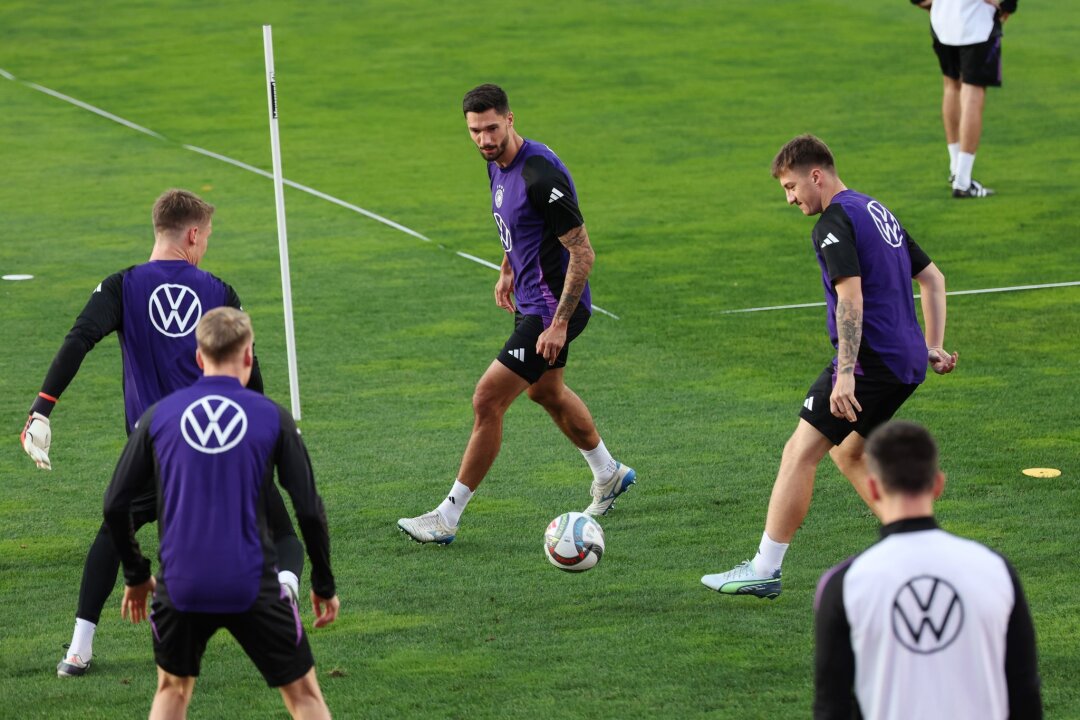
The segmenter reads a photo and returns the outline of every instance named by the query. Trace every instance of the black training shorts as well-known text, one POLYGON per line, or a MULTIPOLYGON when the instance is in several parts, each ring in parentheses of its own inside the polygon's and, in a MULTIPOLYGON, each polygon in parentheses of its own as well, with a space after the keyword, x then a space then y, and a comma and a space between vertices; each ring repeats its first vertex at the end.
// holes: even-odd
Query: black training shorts
POLYGON ((840 445, 851 432, 855 432, 865 438, 873 429, 889 420, 919 385, 883 380, 864 375, 857 375, 855 379, 855 397, 863 411, 856 411, 857 420, 853 423, 843 418, 834 417, 830 410, 830 398, 834 384, 834 366, 829 363, 810 388, 799 415, 824 435, 835 445, 840 445))
POLYGON ((984 42, 971 45, 959 46, 946 45, 934 38, 933 45, 943 75, 970 85, 986 87, 1001 87, 1002 80, 1001 36, 996 34, 984 42))
POLYGON ((515 313, 515 329, 497 357, 498 361, 531 384, 536 383, 547 369, 565 367, 570 343, 585 329, 590 317, 589 311, 579 304, 568 323, 566 342, 554 364, 550 365, 543 357, 537 354, 536 349, 537 340, 545 328, 541 317, 534 315, 524 315, 519 312, 515 313))
POLYGON ((242 613, 208 613, 182 612, 172 606, 159 578, 159 585, 152 604, 151 623, 155 660, 158 666, 168 673, 182 677, 197 677, 200 672, 201 660, 209 640, 219 628, 225 628, 231 633, 261 673, 270 687, 281 687, 302 678, 314 665, 313 656, 301 623, 299 609, 283 585, 278 596, 264 590, 250 609, 242 613))

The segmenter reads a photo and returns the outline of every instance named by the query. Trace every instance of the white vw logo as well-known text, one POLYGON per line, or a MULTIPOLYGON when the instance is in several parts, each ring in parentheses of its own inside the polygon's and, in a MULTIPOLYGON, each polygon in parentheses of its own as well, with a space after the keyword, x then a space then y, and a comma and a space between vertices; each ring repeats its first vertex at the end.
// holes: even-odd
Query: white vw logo
POLYGON ((158 286, 151 295, 148 305, 150 319, 156 330, 169 337, 183 337, 192 332, 201 318, 202 310, 200 299, 192 289, 183 285, 165 283, 158 286))
POLYGON ((894 599, 892 613, 892 624, 894 636, 907 649, 920 654, 931 654, 944 649, 954 641, 962 628, 964 617, 963 605, 955 588, 943 579, 931 576, 920 576, 910 580, 902 586, 894 599))
POLYGON ((193 449, 206 454, 217 454, 228 451, 239 443, 247 432, 247 417, 242 408, 231 399, 218 395, 207 395, 194 402, 185 409, 181 419, 181 431, 185 440, 193 449))
POLYGON ((509 226, 504 220, 499 213, 493 213, 494 218, 499 229, 500 239, 506 252, 510 252, 512 249, 512 238, 509 226))
POLYGON ((866 206, 868 212, 873 219, 883 239, 892 247, 899 248, 903 240, 903 234, 901 226, 892 213, 875 200, 871 200, 866 206))

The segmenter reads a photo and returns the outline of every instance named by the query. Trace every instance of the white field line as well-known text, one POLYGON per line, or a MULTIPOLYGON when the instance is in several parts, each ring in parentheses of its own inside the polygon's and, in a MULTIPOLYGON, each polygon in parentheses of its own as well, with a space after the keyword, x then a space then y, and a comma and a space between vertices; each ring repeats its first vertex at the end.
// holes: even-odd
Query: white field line
MULTIPOLYGON (((996 293, 1075 286, 1080 285, 1080 281, 1065 282, 994 288, 954 291, 950 291, 945 294, 951 296, 996 293)), ((738 309, 723 310, 719 314, 728 314, 758 312, 811 307, 824 307, 826 302, 817 302, 813 303, 807 303, 738 309)), ((919 298, 922 296, 916 293, 915 298, 919 298)))
MULTIPOLYGON (((167 142, 168 138, 156 132, 77 99, 35 83, 19 80, 12 74, 0 67, 0 77, 21 83, 33 89, 69 103, 129 128, 167 142)), ((432 242, 430 238, 401 224, 358 206, 315 189, 284 178, 283 184, 337 205, 402 232, 425 242, 432 242)), ((236 159, 202 148, 187 144, 180 144, 185 149, 227 163, 239 168, 273 180, 271 173, 236 159)), ((457 255, 481 265, 499 270, 499 266, 463 252, 456 252, 457 255)), ((617 315, 594 305, 592 309, 616 319, 620 319, 617 315)))

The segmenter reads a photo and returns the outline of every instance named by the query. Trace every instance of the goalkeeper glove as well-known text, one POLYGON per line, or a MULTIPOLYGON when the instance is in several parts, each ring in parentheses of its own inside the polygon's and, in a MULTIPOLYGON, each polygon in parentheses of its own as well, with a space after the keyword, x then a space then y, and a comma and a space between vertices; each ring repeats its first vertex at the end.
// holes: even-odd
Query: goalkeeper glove
POLYGON ((49 418, 40 413, 34 412, 29 417, 20 437, 23 448, 40 469, 51 470, 51 463, 48 455, 51 444, 51 430, 49 418))

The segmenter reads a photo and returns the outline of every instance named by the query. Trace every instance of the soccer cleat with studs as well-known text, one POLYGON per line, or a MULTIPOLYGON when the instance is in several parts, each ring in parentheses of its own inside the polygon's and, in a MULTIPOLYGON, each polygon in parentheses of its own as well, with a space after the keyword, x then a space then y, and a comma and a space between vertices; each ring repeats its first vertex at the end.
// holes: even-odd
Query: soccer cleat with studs
POLYGON ((741 563, 728 572, 702 576, 701 581, 705 586, 722 594, 735 595, 753 595, 761 598, 774 599, 781 593, 781 572, 778 568, 770 577, 758 576, 751 561, 747 560, 741 563))
POLYGON ((87 671, 90 665, 90 661, 83 661, 80 655, 74 654, 68 656, 57 665, 57 675, 59 678, 70 677, 76 677, 84 675, 87 671))
POLYGON ((952 193, 952 197, 960 199, 969 198, 983 198, 995 195, 996 193, 993 189, 987 188, 977 181, 973 180, 966 190, 953 187, 952 193))
POLYGON ((612 474, 607 480, 600 482, 594 479, 591 488, 592 502, 583 512, 594 517, 605 515, 614 505, 615 499, 636 483, 636 472, 631 468, 620 463, 616 463, 616 468, 612 474))
POLYGON ((398 526, 400 530, 408 535, 418 543, 434 543, 444 545, 451 543, 456 538, 457 526, 448 526, 443 520, 436 509, 428 513, 412 518, 402 518, 398 520, 398 526))

